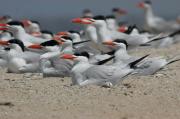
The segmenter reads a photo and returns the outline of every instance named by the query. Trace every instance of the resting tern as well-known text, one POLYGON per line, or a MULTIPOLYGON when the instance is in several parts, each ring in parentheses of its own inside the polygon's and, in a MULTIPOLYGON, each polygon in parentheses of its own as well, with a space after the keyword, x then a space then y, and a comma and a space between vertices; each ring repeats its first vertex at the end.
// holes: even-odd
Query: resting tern
MULTIPOLYGON (((7 23, 9 24, 0 24, 1 28, 1 30, 6 30, 12 33, 14 37, 15 38, 21 40, 24 44, 24 45, 28 47, 29 46, 33 44, 39 44, 43 42, 48 41, 47 39, 46 39, 35 37, 31 35, 26 33, 24 29, 24 26, 21 22, 17 21, 13 21, 11 22, 7 23)), ((50 38, 49 40, 51 40, 50 38)))
MULTIPOLYGON (((105 41, 111 39, 111 40, 116 39, 125 39, 128 43, 129 45, 133 46, 137 46, 141 45, 154 41, 154 40, 163 38, 164 34, 160 34, 156 36, 152 37, 154 38, 149 38, 146 36, 139 34, 141 35, 134 34, 133 36, 123 33, 118 32, 117 30, 115 31, 109 30, 107 29, 107 25, 105 21, 105 17, 103 16, 96 16, 93 18, 79 18, 73 19, 74 24, 75 23, 84 24, 89 24, 87 25, 93 24, 91 25, 95 26, 97 35, 97 40, 100 44, 105 41)), ((107 47, 106 48, 107 50, 107 47)), ((105 49, 104 50, 105 52, 105 49)))
POLYGON ((21 41, 17 39, 12 39, 8 41, 1 41, 0 44, 5 45, 8 47, 6 48, 5 49, 6 55, 7 65, 8 71, 14 73, 21 73, 32 72, 34 73, 39 71, 39 60, 40 56, 39 54, 26 51, 25 52, 25 47, 22 41, 21 41))
POLYGON ((60 55, 65 53, 68 54, 73 54, 75 50, 74 51, 73 46, 82 43, 86 42, 77 42, 73 43, 71 38, 66 36, 62 36, 64 37, 61 37, 61 42, 60 42, 53 40, 48 41, 40 44, 39 48, 41 48, 47 52, 40 56, 40 64, 41 72, 42 72, 44 77, 66 77, 70 75, 70 72, 73 65, 73 62, 62 59, 59 58, 60 55))
POLYGON ((101 85, 106 85, 107 83, 111 86, 117 84, 121 79, 130 74, 134 71, 135 65, 141 61, 146 57, 141 58, 134 62, 130 63, 129 62, 129 66, 122 68, 121 68, 117 66, 99 65, 93 65, 89 63, 88 58, 89 58, 88 55, 73 55, 65 54, 61 56, 61 58, 66 59, 73 60, 75 63, 74 67, 73 67, 71 72, 72 76, 72 82, 74 85, 78 85, 83 86, 92 84, 101 85))
MULTIPOLYGON (((138 74, 143 75, 151 75, 157 72, 166 66, 176 61, 180 60, 180 59, 177 58, 179 57, 175 57, 171 59, 169 59, 167 60, 161 57, 156 57, 154 58, 148 58, 148 59, 143 61, 138 65, 136 66, 138 67, 136 71, 138 74)), ((104 42, 105 45, 109 45, 115 48, 115 58, 114 62, 115 64, 113 65, 119 65, 126 64, 130 62, 134 61, 138 59, 137 57, 131 56, 127 53, 127 47, 128 45, 126 41, 124 40, 117 39, 114 41, 108 41, 104 42)))

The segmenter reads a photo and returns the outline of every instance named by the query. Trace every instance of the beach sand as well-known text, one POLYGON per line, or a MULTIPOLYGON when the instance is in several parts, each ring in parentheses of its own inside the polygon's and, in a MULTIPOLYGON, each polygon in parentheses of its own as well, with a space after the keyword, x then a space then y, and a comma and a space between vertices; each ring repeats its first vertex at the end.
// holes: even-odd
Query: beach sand
MULTIPOLYGON (((180 118, 180 62, 177 62, 168 66, 163 70, 154 75, 150 76, 136 76, 132 75, 127 77, 122 83, 111 88, 106 88, 95 86, 77 87, 79 86, 70 86, 71 82, 70 78, 41 78, 41 76, 37 77, 28 78, 24 78, 22 74, 9 74, 4 70, 0 70, 0 119, 176 119, 180 118)), ((180 44, 176 44, 168 48, 162 49, 150 49, 148 48, 130 51, 131 54, 138 56, 142 56, 146 54, 152 54, 150 57, 163 55, 168 58, 179 53, 180 55, 180 44)))

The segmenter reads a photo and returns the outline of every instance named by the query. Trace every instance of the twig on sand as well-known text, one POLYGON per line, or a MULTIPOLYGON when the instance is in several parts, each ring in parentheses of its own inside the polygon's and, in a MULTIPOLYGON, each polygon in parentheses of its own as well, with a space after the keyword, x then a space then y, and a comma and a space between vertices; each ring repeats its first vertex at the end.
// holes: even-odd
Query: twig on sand
POLYGON ((0 102, 0 106, 6 106, 13 107, 15 105, 13 103, 9 102, 0 102))

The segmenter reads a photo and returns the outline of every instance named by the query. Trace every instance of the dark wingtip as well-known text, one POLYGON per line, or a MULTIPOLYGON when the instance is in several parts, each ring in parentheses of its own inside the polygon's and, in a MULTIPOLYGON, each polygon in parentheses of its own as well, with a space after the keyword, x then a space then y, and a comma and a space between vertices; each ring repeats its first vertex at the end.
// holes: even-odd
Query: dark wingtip
POLYGON ((111 56, 111 57, 101 61, 97 62, 96 65, 102 65, 108 62, 109 61, 110 61, 115 58, 115 56, 111 56))
POLYGON ((86 41, 74 42, 73 45, 83 44, 82 43, 90 42, 92 40, 84 40, 86 41))
POLYGON ((147 54, 149 55, 146 55, 139 59, 133 62, 129 63, 130 68, 134 69, 135 67, 136 69, 136 65, 143 60, 151 54, 147 54))
POLYGON ((180 29, 174 32, 167 36, 171 37, 176 36, 174 35, 180 34, 180 29))
POLYGON ((105 53, 102 54, 114 55, 116 51, 115 50, 105 53))

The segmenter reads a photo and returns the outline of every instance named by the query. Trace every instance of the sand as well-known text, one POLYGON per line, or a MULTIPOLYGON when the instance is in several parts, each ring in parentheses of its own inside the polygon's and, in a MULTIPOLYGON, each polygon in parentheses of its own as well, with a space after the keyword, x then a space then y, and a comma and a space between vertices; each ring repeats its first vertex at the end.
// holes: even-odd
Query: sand
MULTIPOLYGON (((168 66, 163 70, 152 76, 129 76, 120 84, 111 88, 106 88, 95 86, 77 87, 79 86, 70 86, 71 82, 70 78, 41 78, 41 76, 37 77, 28 78, 24 78, 22 74, 7 74, 5 70, 0 70, 0 119, 176 119, 180 118, 180 62, 177 62, 168 66)), ((178 44, 165 49, 144 49, 131 51, 130 53, 134 55, 141 56, 147 54, 153 54, 150 56, 157 56, 161 55, 166 57, 170 57, 179 53, 180 44, 178 44)))

